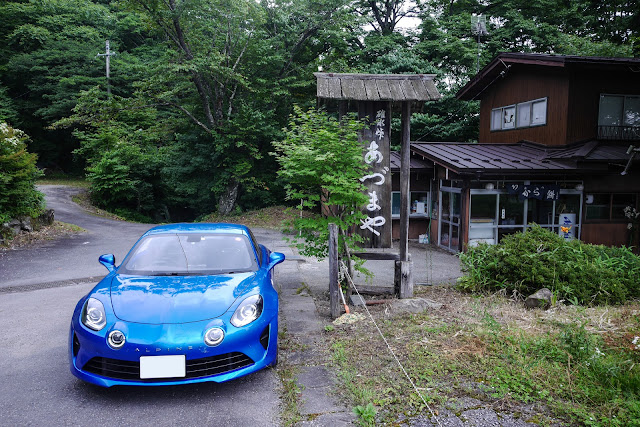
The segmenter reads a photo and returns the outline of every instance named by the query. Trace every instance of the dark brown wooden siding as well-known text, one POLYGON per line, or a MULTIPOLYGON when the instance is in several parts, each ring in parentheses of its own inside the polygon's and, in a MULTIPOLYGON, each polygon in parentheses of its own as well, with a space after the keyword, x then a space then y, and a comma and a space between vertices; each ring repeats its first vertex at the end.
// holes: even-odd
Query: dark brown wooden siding
POLYGON ((620 246, 629 244, 629 231, 626 224, 610 223, 588 223, 582 225, 581 240, 586 243, 596 244, 600 244, 608 246, 620 246))
MULTIPOLYGON (((411 172, 410 177, 410 191, 430 191, 431 173, 419 172, 411 172)), ((400 176, 399 172, 392 172, 392 192, 400 191, 400 184, 399 180, 400 176)))
MULTIPOLYGON (((640 170, 636 171, 633 167, 629 174, 623 176, 618 173, 614 175, 604 176, 598 176, 590 175, 584 177, 584 194, 589 194, 590 192, 605 193, 640 193, 640 170)), ((621 172, 624 166, 622 163, 619 167, 619 171, 621 172)))
POLYGON ((528 140, 547 145, 561 145, 566 144, 569 85, 566 73, 556 69, 548 70, 541 69, 521 70, 515 68, 510 71, 504 79, 493 84, 483 96, 481 103, 479 143, 512 143, 524 140, 528 140), (490 130, 491 113, 492 109, 547 97, 547 125, 519 129, 495 131, 490 130))
MULTIPOLYGON (((409 239, 418 239, 420 234, 428 234, 429 220, 428 218, 409 218, 409 239)), ((400 239, 400 223, 399 219, 392 219, 392 239, 400 239)), ((432 234, 433 238, 435 239, 435 234, 432 234)))

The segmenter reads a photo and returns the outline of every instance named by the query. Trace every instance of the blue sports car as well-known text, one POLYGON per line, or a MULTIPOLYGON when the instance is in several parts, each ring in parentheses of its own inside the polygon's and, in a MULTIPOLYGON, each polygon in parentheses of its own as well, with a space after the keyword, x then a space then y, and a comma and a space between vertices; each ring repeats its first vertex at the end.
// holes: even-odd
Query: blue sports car
POLYGON ((286 257, 258 244, 248 228, 240 225, 196 223, 163 225, 152 228, 139 239, 120 265, 116 267, 114 255, 102 255, 99 260, 110 272, 76 306, 71 323, 69 338, 70 371, 82 380, 105 387, 117 385, 168 385, 209 381, 222 382, 237 378, 277 363, 278 309, 278 295, 273 285, 272 269, 286 257))

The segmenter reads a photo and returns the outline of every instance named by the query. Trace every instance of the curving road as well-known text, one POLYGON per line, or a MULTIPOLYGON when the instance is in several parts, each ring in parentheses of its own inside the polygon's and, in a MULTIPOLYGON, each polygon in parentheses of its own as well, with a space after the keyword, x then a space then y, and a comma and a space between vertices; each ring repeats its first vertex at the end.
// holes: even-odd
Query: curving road
POLYGON ((55 210, 55 219, 82 227, 86 232, 55 240, 42 242, 36 247, 31 247, 0 253, 0 288, 29 285, 75 279, 102 277, 107 273, 106 269, 98 263, 98 257, 105 253, 115 253, 117 261, 122 259, 133 244, 151 225, 112 220, 89 214, 71 200, 72 196, 83 190, 78 188, 58 185, 45 185, 38 188, 45 194, 47 207, 55 210))
MULTIPOLYGON (((99 254, 112 251, 119 260, 149 225, 114 221, 89 215, 71 201, 71 195, 80 190, 62 186, 42 186, 48 206, 56 210, 56 219, 83 227, 87 233, 44 243, 40 246, 5 252, 0 260, 0 356, 0 426, 98 425, 103 426, 139 425, 144 426, 206 425, 225 426, 252 425, 274 426, 279 424, 278 378, 274 370, 266 369, 238 380, 222 384, 215 383, 181 386, 157 387, 118 387, 103 389, 81 382, 69 372, 67 350, 68 331, 71 314, 76 303, 107 271, 97 261, 99 254)), ((263 231, 261 240, 268 245, 281 245, 278 233, 263 231)))

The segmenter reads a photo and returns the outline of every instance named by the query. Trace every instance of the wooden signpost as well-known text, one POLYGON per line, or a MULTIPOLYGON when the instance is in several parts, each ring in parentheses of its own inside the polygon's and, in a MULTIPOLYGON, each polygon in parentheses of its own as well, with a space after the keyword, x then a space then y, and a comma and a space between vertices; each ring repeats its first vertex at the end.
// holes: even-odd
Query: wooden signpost
POLYGON ((435 86, 432 75, 423 74, 411 75, 343 74, 333 73, 315 73, 317 80, 317 94, 319 98, 335 100, 340 103, 340 112, 344 114, 348 102, 353 101, 357 103, 358 114, 360 118, 368 117, 369 125, 361 131, 360 139, 363 144, 363 161, 370 166, 369 171, 360 180, 365 184, 369 202, 362 208, 366 216, 357 231, 365 237, 366 243, 362 246, 373 248, 392 248, 391 231, 392 222, 391 213, 390 133, 390 124, 393 104, 402 105, 402 143, 400 185, 401 194, 399 260, 396 261, 395 284, 396 294, 402 298, 413 297, 413 289, 412 266, 408 250, 410 149, 410 129, 411 103, 438 100, 440 95, 435 86))

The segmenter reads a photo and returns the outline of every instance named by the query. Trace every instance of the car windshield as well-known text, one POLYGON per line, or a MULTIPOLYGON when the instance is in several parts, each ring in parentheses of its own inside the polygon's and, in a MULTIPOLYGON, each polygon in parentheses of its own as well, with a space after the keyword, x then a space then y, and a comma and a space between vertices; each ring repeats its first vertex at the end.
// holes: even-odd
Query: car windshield
POLYGON ((190 234, 160 234, 147 236, 138 243, 124 261, 120 269, 121 274, 165 276, 227 274, 253 271, 257 271, 257 265, 253 249, 247 237, 242 235, 218 234, 190 234))

